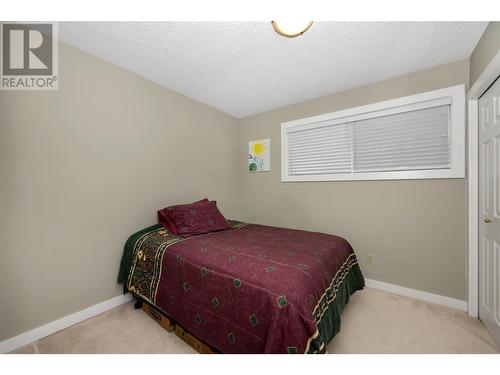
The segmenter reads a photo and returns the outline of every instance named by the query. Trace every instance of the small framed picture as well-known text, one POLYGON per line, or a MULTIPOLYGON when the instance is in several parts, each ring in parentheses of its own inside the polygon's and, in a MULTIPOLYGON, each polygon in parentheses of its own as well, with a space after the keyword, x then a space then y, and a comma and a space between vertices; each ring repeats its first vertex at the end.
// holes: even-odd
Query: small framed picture
POLYGON ((253 172, 270 171, 270 138, 252 141, 249 142, 249 152, 248 171, 253 172))

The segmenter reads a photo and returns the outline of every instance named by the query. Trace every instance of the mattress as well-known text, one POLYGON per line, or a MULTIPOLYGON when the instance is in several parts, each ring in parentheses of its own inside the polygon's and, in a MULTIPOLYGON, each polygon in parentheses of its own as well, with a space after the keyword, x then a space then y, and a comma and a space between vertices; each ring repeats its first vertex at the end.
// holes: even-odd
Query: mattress
POLYGON ((122 259, 119 280, 125 284, 127 290, 161 309, 195 336, 222 353, 323 353, 326 345, 340 329, 340 316, 352 293, 364 288, 364 280, 353 249, 345 239, 334 235, 230 221, 232 229, 189 237, 178 236, 157 225, 147 228, 132 235, 127 241, 122 259))

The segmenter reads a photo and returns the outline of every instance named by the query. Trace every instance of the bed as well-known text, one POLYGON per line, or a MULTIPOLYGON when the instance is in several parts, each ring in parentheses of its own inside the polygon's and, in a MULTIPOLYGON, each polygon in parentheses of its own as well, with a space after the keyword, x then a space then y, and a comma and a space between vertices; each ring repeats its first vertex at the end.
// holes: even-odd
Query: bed
POLYGON ((351 246, 345 239, 333 235, 230 221, 231 229, 194 236, 175 235, 160 225, 155 225, 135 233, 126 241, 118 281, 124 283, 125 291, 156 307, 176 321, 187 331, 220 353, 324 353, 326 345, 340 329, 340 316, 351 295, 356 291, 364 288, 364 279, 351 246))

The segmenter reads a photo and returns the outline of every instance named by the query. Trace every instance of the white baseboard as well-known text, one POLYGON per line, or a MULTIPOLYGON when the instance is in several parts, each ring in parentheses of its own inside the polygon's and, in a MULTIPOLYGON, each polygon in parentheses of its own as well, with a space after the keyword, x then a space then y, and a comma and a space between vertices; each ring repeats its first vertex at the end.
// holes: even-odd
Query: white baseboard
POLYGON ((365 283, 367 287, 380 290, 391 293, 405 296, 410 297, 432 303, 445 306, 464 311, 467 311, 467 301, 460 300, 445 296, 435 294, 419 290, 407 288, 392 284, 375 280, 365 279, 365 283))
POLYGON ((105 301, 80 311, 31 330, 16 336, 0 342, 0 353, 7 353, 15 350, 73 325, 102 313, 113 308, 132 300, 132 296, 129 294, 118 296, 105 301))

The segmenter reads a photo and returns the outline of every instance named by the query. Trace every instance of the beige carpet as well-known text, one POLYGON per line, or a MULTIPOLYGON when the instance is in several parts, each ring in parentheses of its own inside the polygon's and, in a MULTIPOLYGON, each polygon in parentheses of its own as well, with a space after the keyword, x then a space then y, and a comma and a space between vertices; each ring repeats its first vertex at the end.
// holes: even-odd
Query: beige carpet
MULTIPOLYGON (((499 353, 494 343, 479 320, 468 317, 464 312, 424 302, 371 289, 366 289, 353 295, 343 314, 341 331, 327 346, 328 353, 499 353)), ((13 353, 196 353, 193 349, 187 345, 173 333, 169 333, 164 330, 141 310, 133 310, 133 303, 128 303, 17 350, 13 353)))

